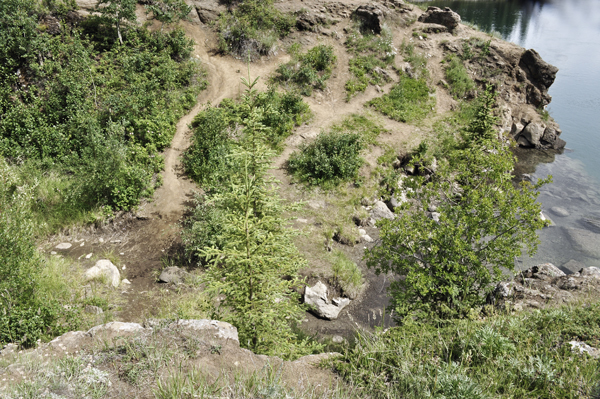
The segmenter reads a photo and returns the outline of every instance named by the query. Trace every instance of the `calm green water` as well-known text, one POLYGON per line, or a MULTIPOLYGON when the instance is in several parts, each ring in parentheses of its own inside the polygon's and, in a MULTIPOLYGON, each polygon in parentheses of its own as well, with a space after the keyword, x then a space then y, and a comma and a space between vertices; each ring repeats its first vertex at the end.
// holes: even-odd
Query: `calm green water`
POLYGON ((545 212, 555 222, 557 226, 544 229, 540 235, 542 243, 538 252, 533 258, 525 257, 519 260, 522 267, 544 262, 551 262, 567 271, 577 271, 579 266, 572 263, 565 266, 568 261, 575 260, 586 266, 600 266, 600 230, 589 220, 600 220, 600 0, 461 0, 435 0, 424 3, 441 7, 449 7, 460 14, 463 20, 476 24, 483 30, 499 32, 503 38, 526 48, 532 48, 539 52, 543 59, 560 68, 555 82, 548 92, 554 97, 547 109, 563 130, 562 137, 567 143, 567 149, 564 154, 555 156, 534 150, 518 152, 521 173, 530 173, 537 177, 553 175, 554 183, 544 188, 540 197, 545 212), (551 211, 552 207, 562 207, 570 216, 559 216, 551 211))

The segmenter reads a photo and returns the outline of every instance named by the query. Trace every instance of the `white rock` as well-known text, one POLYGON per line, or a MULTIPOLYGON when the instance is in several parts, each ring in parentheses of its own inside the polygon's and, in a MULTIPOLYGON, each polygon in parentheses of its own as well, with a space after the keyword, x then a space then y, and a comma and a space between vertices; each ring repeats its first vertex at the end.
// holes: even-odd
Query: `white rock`
POLYGON ((307 223, 308 221, 307 219, 299 218, 297 218, 296 221, 300 223, 307 223))
POLYGON ((366 235, 361 236, 361 239, 366 242, 370 243, 374 241, 369 235, 365 234, 366 235))
POLYGON ((347 306, 351 301, 347 298, 334 298, 331 304, 327 297, 327 286, 319 281, 312 287, 306 287, 304 298, 306 304, 312 305, 315 312, 318 316, 330 320, 336 320, 343 308, 347 306))
POLYGON ((90 253, 85 256, 86 259, 90 259, 93 255, 93 253, 90 253))
POLYGON ((85 244, 85 242, 81 242, 80 247, 84 246, 85 244))
POLYGON ((87 333, 88 335, 93 337, 98 334, 103 333, 113 337, 122 335, 126 335, 139 332, 147 330, 143 326, 137 323, 111 322, 106 324, 93 327, 87 333))
POLYGON ((376 220, 377 221, 381 219, 384 219, 393 220, 395 217, 394 213, 388 208, 386 204, 381 201, 376 201, 372 208, 371 213, 372 218, 376 220))
POLYGON ((58 253, 55 251, 51 251, 50 253, 51 255, 55 255, 58 253))
POLYGON ((73 244, 69 243, 64 242, 66 243, 61 243, 55 246, 55 248, 60 250, 64 250, 68 249, 72 247, 72 245, 73 244))
POLYGON ((103 238, 99 238, 99 242, 102 243, 104 242, 104 239, 103 238))
POLYGON ((123 279, 121 282, 122 285, 128 285, 132 283, 127 279, 123 279))
POLYGON ((366 235, 366 233, 367 235, 366 230, 362 229, 358 229, 359 235, 362 236, 366 235))
POLYGON ((109 260, 105 259, 101 259, 96 262, 95 266, 89 269, 85 272, 84 276, 87 281, 92 280, 101 280, 105 279, 109 285, 111 285, 114 287, 118 287, 120 282, 120 274, 116 266, 109 260))
POLYGON ((573 353, 582 354, 586 353, 590 355, 590 356, 594 358, 598 358, 600 356, 600 352, 598 349, 594 348, 583 342, 577 341, 570 341, 569 343, 571 346, 571 350, 573 353))

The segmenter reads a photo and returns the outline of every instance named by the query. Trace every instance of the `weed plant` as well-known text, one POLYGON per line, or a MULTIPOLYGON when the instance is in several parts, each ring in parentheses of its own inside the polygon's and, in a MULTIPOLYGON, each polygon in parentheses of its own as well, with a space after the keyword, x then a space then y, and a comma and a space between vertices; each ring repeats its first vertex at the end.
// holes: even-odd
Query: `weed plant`
POLYGON ((341 251, 338 250, 333 253, 333 259, 332 270, 335 278, 345 295, 351 298, 355 298, 359 294, 363 287, 364 281, 362 273, 359 267, 341 251))
POLYGON ((585 354, 572 352, 570 340, 583 341, 596 348, 600 343, 600 305, 596 304, 492 316, 476 320, 452 320, 444 323, 408 324, 372 335, 360 334, 356 346, 346 352, 341 360, 335 363, 337 369, 347 382, 360 387, 373 398, 401 397, 406 398, 459 398, 464 399, 499 398, 593 398, 600 378, 597 360, 585 354))
POLYGON ((287 86, 291 86, 296 89, 303 95, 308 96, 312 94, 313 89, 322 90, 326 88, 326 82, 329 78, 337 57, 335 55, 332 46, 322 45, 318 45, 308 50, 306 53, 300 54, 292 52, 293 58, 290 62, 279 66, 276 71, 273 81, 287 86))
POLYGON ((369 85, 378 85, 390 81, 390 76, 385 70, 394 63, 395 56, 397 53, 392 41, 392 34, 390 28, 384 27, 381 34, 377 35, 370 33, 361 33, 360 29, 356 28, 349 34, 345 44, 348 50, 353 56, 349 62, 349 70, 353 77, 346 82, 345 87, 347 94, 347 101, 360 92, 364 92, 369 85))

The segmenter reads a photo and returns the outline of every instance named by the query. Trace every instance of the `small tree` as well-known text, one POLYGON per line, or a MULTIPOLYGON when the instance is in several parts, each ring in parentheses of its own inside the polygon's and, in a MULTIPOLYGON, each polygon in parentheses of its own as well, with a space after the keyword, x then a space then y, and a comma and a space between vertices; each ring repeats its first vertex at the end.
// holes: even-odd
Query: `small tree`
MULTIPOLYGON (((515 188, 511 174, 514 164, 514 158, 509 148, 490 134, 490 101, 484 101, 476 120, 465 135, 464 148, 457 150, 449 161, 441 161, 437 172, 428 178, 416 176, 404 179, 407 195, 414 200, 414 205, 395 220, 383 220, 378 224, 381 229, 379 245, 366 252, 367 265, 379 272, 393 272, 400 277, 391 286, 392 302, 399 321, 408 316, 422 318, 434 315, 445 317, 461 316, 484 303, 486 296, 503 277, 503 271, 514 271, 514 258, 520 255, 524 246, 531 255, 537 249, 538 241, 536 230, 543 227, 544 223, 540 218, 540 207, 536 200, 538 193, 536 189, 547 181, 542 180, 534 186, 526 182, 515 188), (434 206, 437 213, 435 219, 430 212, 434 206)), ((416 163, 425 162, 421 157, 416 163)))
POLYGON ((121 45, 123 42, 121 31, 121 25, 123 21, 135 22, 137 19, 135 14, 137 1, 135 0, 98 0, 96 9, 102 16, 106 20, 112 25, 116 26, 118 38, 121 45))
POLYGON ((153 14, 153 17, 157 20, 161 22, 161 31, 162 31, 164 24, 171 24, 187 17, 192 10, 192 7, 187 5, 184 0, 153 0, 146 5, 146 9, 153 14))

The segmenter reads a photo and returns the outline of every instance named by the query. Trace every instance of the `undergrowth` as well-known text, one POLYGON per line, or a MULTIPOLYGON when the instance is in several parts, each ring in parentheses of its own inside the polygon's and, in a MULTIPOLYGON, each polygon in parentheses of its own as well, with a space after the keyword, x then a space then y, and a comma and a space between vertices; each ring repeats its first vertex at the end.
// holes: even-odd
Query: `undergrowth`
POLYGON ((476 85, 468 73, 460 58, 456 56, 452 55, 446 58, 447 65, 446 65, 444 70, 446 78, 450 86, 450 92, 457 98, 464 98, 469 95, 476 89, 476 85))
POLYGON ((397 53, 392 41, 392 34, 390 29, 385 27, 379 36, 368 32, 363 33, 356 27, 348 36, 345 44, 349 52, 352 56, 349 61, 349 70, 353 77, 348 80, 345 85, 346 92, 346 100, 348 101, 355 95, 360 92, 364 92, 369 85, 378 85, 386 83, 391 80, 391 76, 387 69, 388 67, 393 66, 394 60, 397 53))
POLYGON ((597 360, 587 355, 572 352, 569 341, 576 340, 597 347, 600 343, 599 304, 532 311, 509 315, 495 315, 481 320, 452 320, 439 324, 409 324, 373 334, 364 333, 359 335, 356 347, 349 350, 334 365, 347 382, 360 387, 373 398, 401 397, 406 398, 459 398, 464 399, 487 398, 589 398, 596 394, 600 377, 597 360))

